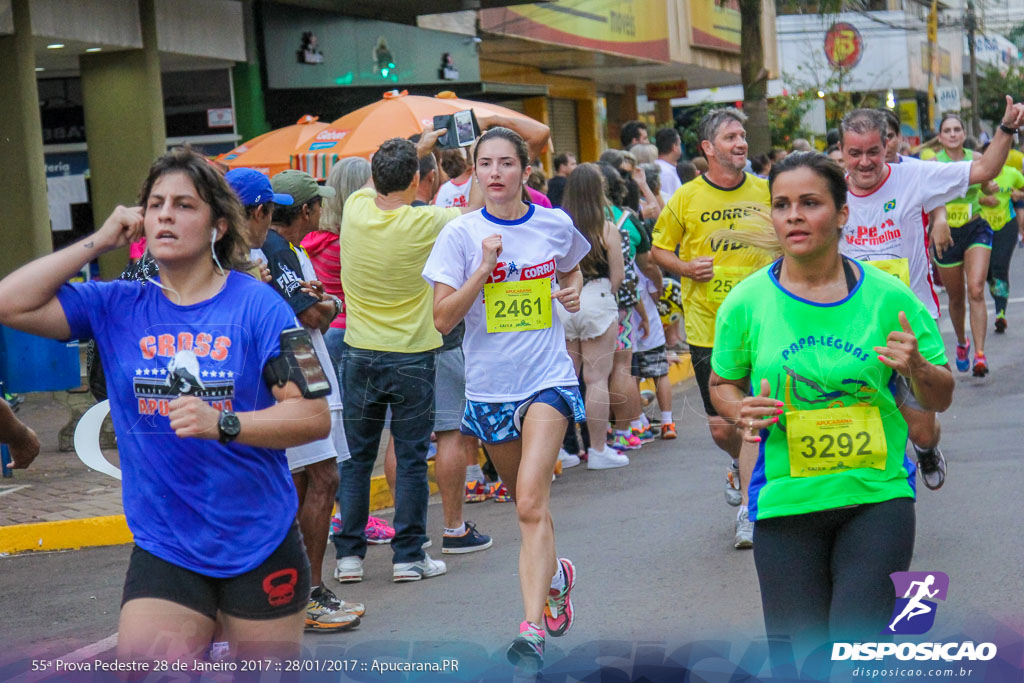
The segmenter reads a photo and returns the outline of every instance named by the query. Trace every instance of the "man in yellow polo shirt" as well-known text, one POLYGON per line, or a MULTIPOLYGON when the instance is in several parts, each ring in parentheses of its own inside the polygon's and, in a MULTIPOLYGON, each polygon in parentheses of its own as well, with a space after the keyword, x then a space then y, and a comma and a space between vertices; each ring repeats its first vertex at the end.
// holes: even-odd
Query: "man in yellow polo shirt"
POLYGON ((754 220, 757 214, 766 215, 770 201, 767 181, 744 171, 747 161, 747 147, 744 125, 746 116, 733 107, 711 110, 701 121, 698 129, 700 150, 708 163, 708 172, 683 185, 673 195, 655 225, 652 253, 655 261, 663 270, 680 275, 686 334, 696 378, 714 442, 733 459, 727 474, 726 501, 740 507, 735 527, 734 547, 752 548, 753 524, 747 519, 747 487, 756 457, 755 449, 741 458, 742 438, 733 426, 717 414, 711 402, 708 386, 711 370, 710 361, 714 340, 715 316, 722 301, 736 283, 771 260, 766 252, 731 241, 715 232, 734 229, 744 221, 754 220))
POLYGON ((475 183, 467 208, 413 207, 419 183, 419 158, 429 154, 442 130, 424 133, 417 144, 396 137, 383 143, 371 159, 373 189, 365 188, 353 193, 344 204, 340 241, 341 277, 346 299, 347 318, 342 360, 344 421, 351 458, 341 465, 341 534, 334 537, 339 564, 334 576, 344 582, 361 581, 366 547, 365 528, 369 511, 370 481, 389 405, 392 413, 391 430, 395 443, 397 463, 393 550, 393 581, 414 581, 444 574, 447 567, 424 553, 428 496, 427 451, 434 420, 436 351, 442 344, 442 336, 433 325, 433 293, 421 274, 439 232, 451 219, 483 205, 482 196, 475 183))

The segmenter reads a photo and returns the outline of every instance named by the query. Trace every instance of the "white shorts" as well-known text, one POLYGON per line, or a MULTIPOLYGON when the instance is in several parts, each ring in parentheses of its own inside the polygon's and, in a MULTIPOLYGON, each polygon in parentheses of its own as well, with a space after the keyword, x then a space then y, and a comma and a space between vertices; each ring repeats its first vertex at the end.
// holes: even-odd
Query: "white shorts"
POLYGON ((559 318, 564 328, 566 339, 570 341, 592 339, 602 336, 618 319, 618 305, 615 297, 611 290, 610 282, 606 277, 586 282, 580 294, 580 311, 570 314, 561 306, 555 306, 559 318))
POLYGON ((339 407, 331 410, 331 431, 329 437, 303 445, 286 449, 286 456, 288 461, 289 469, 294 472, 299 471, 307 465, 334 458, 338 463, 350 458, 350 453, 348 448, 343 424, 342 409, 339 407))

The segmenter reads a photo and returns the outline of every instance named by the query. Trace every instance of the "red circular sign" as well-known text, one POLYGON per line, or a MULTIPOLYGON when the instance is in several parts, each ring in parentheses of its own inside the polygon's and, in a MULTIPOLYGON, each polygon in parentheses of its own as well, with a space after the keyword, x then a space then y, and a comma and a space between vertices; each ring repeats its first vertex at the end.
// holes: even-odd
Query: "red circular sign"
POLYGON ((857 28, 847 22, 840 22, 832 25, 826 33, 824 44, 825 53, 830 65, 835 68, 852 68, 859 62, 863 52, 863 40, 857 28))

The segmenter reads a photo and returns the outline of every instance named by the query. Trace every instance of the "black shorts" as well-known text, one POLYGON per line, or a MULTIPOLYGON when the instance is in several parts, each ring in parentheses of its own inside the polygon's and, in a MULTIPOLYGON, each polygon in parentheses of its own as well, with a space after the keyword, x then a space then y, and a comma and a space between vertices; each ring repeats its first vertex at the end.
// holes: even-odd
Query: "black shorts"
POLYGON ((292 615, 305 609, 308 605, 311 572, 302 537, 295 522, 278 548, 259 567, 235 577, 225 578, 208 577, 168 562, 136 546, 132 553, 123 591, 122 606, 132 599, 149 598, 168 600, 215 619, 218 611, 234 617, 253 620, 268 620, 292 615))
POLYGON ((632 376, 639 378, 644 378, 655 379, 669 374, 669 366, 665 346, 661 346, 645 351, 634 351, 632 358, 632 376))
POLYGON ((954 243, 945 251, 940 259, 936 254, 932 243, 932 254, 937 265, 941 267, 955 267, 963 264, 966 251, 971 248, 979 246, 991 249, 993 238, 993 230, 983 218, 977 217, 959 228, 949 228, 954 243))
POLYGON ((707 416, 719 416, 711 401, 709 385, 711 372, 711 359, 713 348, 707 347, 695 346, 691 344, 690 347, 691 361, 698 386, 707 416))

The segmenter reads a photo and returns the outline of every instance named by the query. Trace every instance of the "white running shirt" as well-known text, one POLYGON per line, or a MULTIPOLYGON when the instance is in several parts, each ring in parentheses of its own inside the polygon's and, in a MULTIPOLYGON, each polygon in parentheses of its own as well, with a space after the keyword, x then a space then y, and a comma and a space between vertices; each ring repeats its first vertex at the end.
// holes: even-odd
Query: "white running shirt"
POLYGON ((966 193, 969 182, 971 161, 949 163, 913 163, 887 164, 887 177, 877 189, 865 196, 848 189, 847 198, 850 214, 840 242, 840 251, 846 256, 864 261, 907 259, 911 288, 936 319, 939 315, 938 300, 933 289, 925 240, 926 235, 922 211, 926 213, 966 193))
MULTIPOLYGON (((544 279, 552 280, 552 291, 557 291, 556 272, 570 272, 591 249, 589 242, 575 227, 565 211, 530 204, 525 215, 516 221, 499 220, 483 209, 462 215, 443 228, 425 265, 423 276, 432 287, 437 281, 458 289, 471 277, 482 261, 482 240, 493 234, 502 235, 502 251, 488 282, 499 282, 544 279)), ((466 397, 473 401, 493 403, 518 401, 529 397, 543 389, 559 386, 579 386, 566 346, 564 329, 553 309, 560 303, 552 299, 552 323, 550 327, 523 331, 487 333, 484 294, 480 292, 465 318, 466 328, 463 344, 466 367, 466 397)))
POLYGON ((470 191, 472 179, 472 174, 469 179, 464 183, 460 185, 451 180, 448 181, 440 187, 435 198, 434 205, 445 208, 456 207, 464 207, 468 206, 468 196, 470 191))

